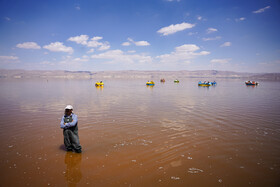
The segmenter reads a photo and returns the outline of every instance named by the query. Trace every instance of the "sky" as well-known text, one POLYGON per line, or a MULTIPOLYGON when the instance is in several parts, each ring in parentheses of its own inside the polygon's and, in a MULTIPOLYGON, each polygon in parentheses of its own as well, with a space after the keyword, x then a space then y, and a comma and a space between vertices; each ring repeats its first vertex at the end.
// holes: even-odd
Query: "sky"
POLYGON ((267 73, 280 72, 280 0, 274 0, 128 0, 4 0, 0 0, 0 69, 52 70, 87 71, 150 70, 170 71, 187 70, 215 70, 260 73, 267 73))

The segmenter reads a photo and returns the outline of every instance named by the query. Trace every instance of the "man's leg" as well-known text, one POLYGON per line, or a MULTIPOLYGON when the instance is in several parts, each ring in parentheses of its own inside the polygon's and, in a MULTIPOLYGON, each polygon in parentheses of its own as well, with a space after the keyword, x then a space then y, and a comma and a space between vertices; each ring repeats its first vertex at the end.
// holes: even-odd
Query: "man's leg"
POLYGON ((64 140, 64 144, 66 148, 67 151, 72 151, 72 147, 73 148, 71 144, 71 137, 70 137, 72 132, 70 131, 72 130, 66 129, 63 130, 64 140))
POLYGON ((79 141, 79 137, 77 133, 73 132, 71 132, 71 136, 72 144, 73 147, 75 152, 80 153, 81 153, 81 150, 82 148, 79 141))
POLYGON ((66 134, 68 134, 71 145, 74 151, 78 153, 81 153, 81 150, 82 148, 79 141, 78 131, 78 127, 77 125, 68 129, 68 133, 66 134))

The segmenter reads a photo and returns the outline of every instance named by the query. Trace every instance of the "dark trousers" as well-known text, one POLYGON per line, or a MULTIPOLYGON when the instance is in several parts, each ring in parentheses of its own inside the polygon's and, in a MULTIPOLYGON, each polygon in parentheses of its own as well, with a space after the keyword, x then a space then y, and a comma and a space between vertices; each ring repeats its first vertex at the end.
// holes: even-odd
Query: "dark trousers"
POLYGON ((68 128, 69 129, 65 129, 63 130, 64 140, 64 144, 67 150, 75 149, 73 150, 77 151, 81 151, 82 148, 79 141, 78 131, 78 127, 76 124, 76 126, 68 128))

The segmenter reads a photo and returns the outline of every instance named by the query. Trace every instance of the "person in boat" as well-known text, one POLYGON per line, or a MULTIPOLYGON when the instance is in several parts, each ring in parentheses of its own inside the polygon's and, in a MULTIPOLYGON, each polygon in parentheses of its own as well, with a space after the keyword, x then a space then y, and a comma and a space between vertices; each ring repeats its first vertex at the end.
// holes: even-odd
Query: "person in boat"
POLYGON ((78 130, 78 119, 77 115, 73 113, 73 108, 70 104, 65 107, 65 111, 60 123, 60 126, 63 130, 64 140, 64 144, 66 148, 67 151, 73 151, 77 153, 81 153, 82 152, 82 148, 79 141, 78 130))

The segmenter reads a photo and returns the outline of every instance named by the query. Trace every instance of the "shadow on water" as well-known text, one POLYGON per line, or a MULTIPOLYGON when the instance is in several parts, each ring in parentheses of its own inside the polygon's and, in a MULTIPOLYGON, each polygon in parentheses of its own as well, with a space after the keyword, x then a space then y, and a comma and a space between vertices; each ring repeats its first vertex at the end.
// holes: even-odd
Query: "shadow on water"
POLYGON ((59 148, 61 150, 66 151, 66 148, 64 144, 61 144, 59 148))
POLYGON ((64 161, 66 165, 66 168, 64 176, 67 183, 69 187, 75 187, 79 182, 82 178, 81 167, 82 154, 79 154, 70 152, 66 152, 64 161))

